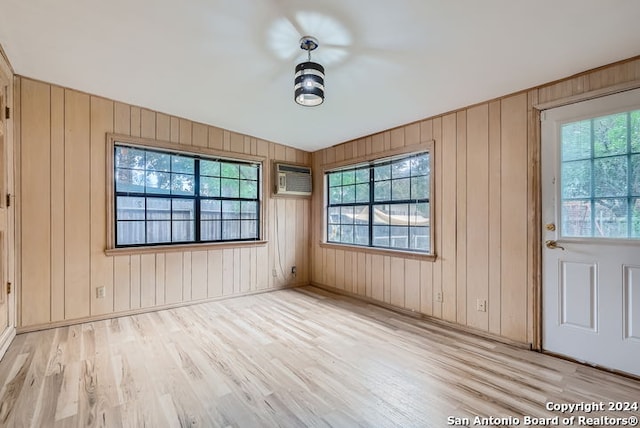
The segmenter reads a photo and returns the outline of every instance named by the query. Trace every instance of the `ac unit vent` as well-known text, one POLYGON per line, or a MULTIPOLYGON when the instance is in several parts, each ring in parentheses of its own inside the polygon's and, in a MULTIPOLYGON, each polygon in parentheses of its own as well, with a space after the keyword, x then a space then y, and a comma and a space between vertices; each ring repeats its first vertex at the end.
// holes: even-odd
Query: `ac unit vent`
POLYGON ((275 193, 279 195, 286 195, 309 196, 312 194, 312 178, 311 169, 307 167, 277 163, 275 166, 275 193))

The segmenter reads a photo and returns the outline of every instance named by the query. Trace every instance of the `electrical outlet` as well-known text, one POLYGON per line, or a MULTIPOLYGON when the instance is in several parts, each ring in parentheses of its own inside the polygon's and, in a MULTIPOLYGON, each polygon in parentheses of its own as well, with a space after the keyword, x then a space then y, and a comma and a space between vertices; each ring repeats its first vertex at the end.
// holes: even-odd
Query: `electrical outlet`
POLYGON ((484 312, 488 311, 487 310, 487 301, 484 299, 477 299, 477 311, 484 312))
POLYGON ((272 269, 272 275, 273 277, 277 277, 277 271, 274 267, 274 269, 272 269))
POLYGON ((96 298, 102 299, 100 298, 105 298, 106 294, 106 286, 96 287, 96 298))
POLYGON ((436 302, 441 303, 443 302, 443 293, 441 292, 437 292, 436 295, 436 302))

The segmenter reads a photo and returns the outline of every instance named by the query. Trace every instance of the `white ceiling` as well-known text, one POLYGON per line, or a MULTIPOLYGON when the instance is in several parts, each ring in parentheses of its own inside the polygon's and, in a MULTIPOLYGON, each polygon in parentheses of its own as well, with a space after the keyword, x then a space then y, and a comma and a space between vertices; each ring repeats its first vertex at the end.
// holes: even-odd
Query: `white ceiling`
POLYGON ((0 0, 0 41, 16 73, 307 150, 315 150, 527 88, 640 54, 640 0, 398 0, 392 1, 346 0, 305 1, 283 0, 0 0), (305 33, 316 37, 321 45, 311 56, 326 68, 326 100, 320 107, 300 107, 293 100, 293 70, 306 56, 297 42, 305 33))

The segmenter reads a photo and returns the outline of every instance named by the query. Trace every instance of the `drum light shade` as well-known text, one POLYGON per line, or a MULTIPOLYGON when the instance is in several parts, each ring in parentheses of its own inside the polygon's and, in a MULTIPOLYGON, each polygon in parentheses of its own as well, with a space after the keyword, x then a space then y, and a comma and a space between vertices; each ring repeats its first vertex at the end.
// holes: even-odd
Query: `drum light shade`
POLYGON ((300 39, 300 47, 308 52, 308 61, 298 64, 295 69, 294 92, 294 99, 297 104, 304 106, 317 106, 323 103, 325 95, 324 80, 324 67, 318 63, 311 61, 311 51, 318 47, 318 43, 316 39, 310 36, 306 36, 300 39))

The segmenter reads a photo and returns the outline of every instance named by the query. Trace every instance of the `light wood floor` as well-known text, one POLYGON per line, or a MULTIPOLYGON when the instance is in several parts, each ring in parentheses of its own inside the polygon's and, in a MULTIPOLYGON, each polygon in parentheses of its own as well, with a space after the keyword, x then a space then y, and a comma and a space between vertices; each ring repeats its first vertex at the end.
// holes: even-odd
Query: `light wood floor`
MULTIPOLYGON (((508 417, 563 415, 545 410, 545 402, 566 403, 624 401, 640 401, 640 382, 544 355, 468 335, 309 287, 297 290, 288 290, 19 335, 0 363, 0 426, 137 426, 219 426, 258 427, 287 426, 445 427, 448 416, 461 417, 487 416, 508 417)), ((631 412, 615 413, 604 411, 589 416, 631 416, 631 412)))

